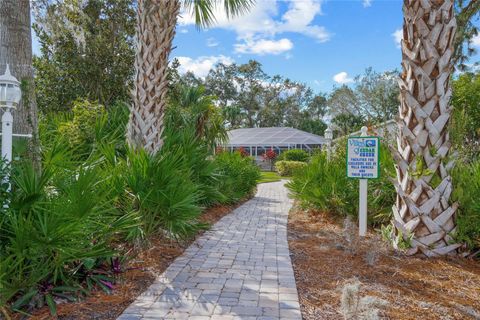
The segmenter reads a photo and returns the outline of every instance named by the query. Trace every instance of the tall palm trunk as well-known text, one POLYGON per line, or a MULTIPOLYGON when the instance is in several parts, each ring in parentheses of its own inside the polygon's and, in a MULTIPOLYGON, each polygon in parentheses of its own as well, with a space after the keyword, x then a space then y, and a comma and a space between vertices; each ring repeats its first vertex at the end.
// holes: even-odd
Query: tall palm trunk
POLYGON ((143 148, 149 152, 154 153, 160 149, 163 143, 161 138, 164 127, 164 113, 166 105, 167 85, 167 71, 169 55, 172 49, 172 43, 175 33, 175 28, 180 7, 180 0, 138 0, 137 49, 135 63, 136 73, 132 107, 127 132, 127 139, 130 145, 137 148, 143 148))
POLYGON ((22 82, 22 99, 17 109, 13 112, 14 122, 13 127, 14 133, 29 134, 33 134, 33 138, 29 142, 29 149, 30 155, 37 165, 39 164, 39 151, 37 120, 37 108, 35 96, 33 76, 32 57, 32 45, 30 21, 30 0, 0 0, 0 74, 4 74, 8 62, 12 75, 22 82))
POLYGON ((401 104, 399 112, 399 133, 397 141, 398 150, 394 156, 397 163, 397 201, 393 208, 394 216, 394 224, 398 233, 406 239, 413 234, 411 253, 421 252, 428 256, 442 255, 456 252, 460 245, 452 242, 451 234, 455 233, 455 213, 458 207, 458 203, 450 204, 449 198, 452 192, 452 181, 449 171, 453 163, 447 158, 451 144, 449 140, 448 125, 451 112, 450 99, 452 91, 450 83, 450 78, 453 70, 452 61, 456 24, 452 0, 404 0, 404 17, 402 49, 402 58, 403 72, 399 81, 401 92, 401 104))

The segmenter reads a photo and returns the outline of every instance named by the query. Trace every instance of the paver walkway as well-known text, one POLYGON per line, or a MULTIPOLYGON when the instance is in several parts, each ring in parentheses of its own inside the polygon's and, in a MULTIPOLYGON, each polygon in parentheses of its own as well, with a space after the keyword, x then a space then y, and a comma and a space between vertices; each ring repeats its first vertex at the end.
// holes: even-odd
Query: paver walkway
POLYGON ((168 268, 118 319, 124 320, 143 319, 219 319, 223 320, 236 319, 301 319, 300 309, 293 271, 289 254, 287 238, 287 224, 288 212, 292 205, 283 182, 259 184, 256 196, 219 221, 187 249, 182 256, 178 257, 168 268))

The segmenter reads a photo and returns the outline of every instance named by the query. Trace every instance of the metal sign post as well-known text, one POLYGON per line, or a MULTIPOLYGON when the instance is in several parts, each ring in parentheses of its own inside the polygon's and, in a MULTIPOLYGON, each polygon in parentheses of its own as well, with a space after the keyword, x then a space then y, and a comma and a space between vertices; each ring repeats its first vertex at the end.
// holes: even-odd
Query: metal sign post
POLYGON ((368 180, 366 179, 360 179, 359 184, 359 235, 361 236, 365 236, 367 231, 367 216, 368 200, 367 202, 368 196, 368 180))
POLYGON ((368 179, 375 179, 379 177, 380 164, 379 163, 379 137, 369 137, 367 133, 367 127, 362 127, 360 137, 350 137, 347 141, 347 177, 359 179, 359 236, 365 236, 367 231, 368 193, 368 179))

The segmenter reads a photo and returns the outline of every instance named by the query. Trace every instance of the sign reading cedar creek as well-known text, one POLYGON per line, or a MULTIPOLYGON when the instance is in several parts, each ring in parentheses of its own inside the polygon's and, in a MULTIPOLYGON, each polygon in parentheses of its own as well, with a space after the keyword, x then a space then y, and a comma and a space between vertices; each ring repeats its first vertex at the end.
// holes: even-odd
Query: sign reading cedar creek
POLYGON ((379 178, 379 171, 380 167, 379 162, 379 137, 349 137, 347 143, 347 175, 349 178, 368 179, 374 179, 379 178))

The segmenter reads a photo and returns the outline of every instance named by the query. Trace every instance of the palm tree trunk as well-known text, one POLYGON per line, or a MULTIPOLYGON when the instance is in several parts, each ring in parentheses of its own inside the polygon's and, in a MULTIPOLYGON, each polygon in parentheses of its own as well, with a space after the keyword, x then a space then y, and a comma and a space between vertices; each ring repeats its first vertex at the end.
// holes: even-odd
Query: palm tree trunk
POLYGON ((393 208, 397 237, 401 236, 406 240, 411 236, 411 255, 420 251, 427 256, 434 256, 455 253, 461 245, 453 242, 451 235, 455 232, 455 214, 458 207, 458 203, 450 204, 450 196, 452 192, 452 181, 449 171, 454 163, 447 158, 450 148, 448 125, 451 112, 450 99, 452 91, 450 83, 450 78, 453 70, 452 59, 454 50, 453 45, 455 37, 456 23, 452 0, 404 0, 404 17, 402 51, 403 72, 399 81, 401 93, 401 103, 399 112, 397 148, 394 153, 397 166, 397 179, 395 183, 397 194, 396 204, 393 208))
POLYGON ((13 133, 32 134, 34 138, 29 140, 29 155, 38 167, 39 163, 39 148, 37 118, 37 108, 35 96, 32 61, 32 43, 30 21, 30 0, 0 0, 0 74, 4 74, 8 62, 12 74, 21 82, 22 94, 22 99, 19 106, 13 113, 14 120, 13 127, 13 133))
POLYGON ((167 85, 167 71, 169 55, 172 49, 172 43, 175 33, 175 28, 180 7, 180 0, 138 0, 137 19, 137 49, 135 62, 136 74, 130 118, 127 130, 127 140, 132 147, 143 148, 151 153, 157 152, 162 146, 162 134, 164 127, 164 113, 166 105, 167 85))

